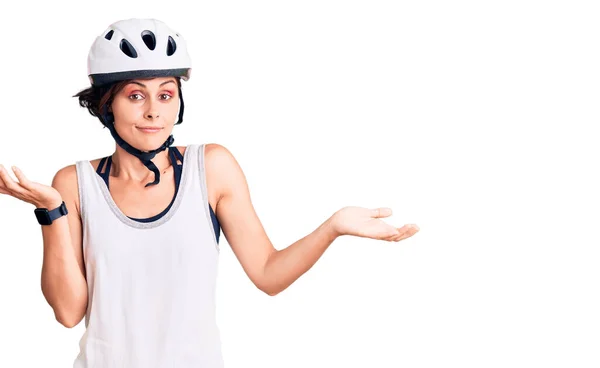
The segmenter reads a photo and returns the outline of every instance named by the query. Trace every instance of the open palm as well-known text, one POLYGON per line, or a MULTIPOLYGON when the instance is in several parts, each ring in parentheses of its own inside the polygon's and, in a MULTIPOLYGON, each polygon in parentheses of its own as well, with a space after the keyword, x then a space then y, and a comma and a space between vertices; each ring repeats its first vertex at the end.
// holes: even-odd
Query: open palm
POLYGON ((399 228, 389 225, 379 218, 389 217, 392 213, 391 209, 385 208, 370 209, 366 208, 352 206, 348 206, 335 213, 332 219, 333 227, 338 235, 350 235, 381 240, 394 241, 399 241, 412 236, 419 231, 419 227, 414 224, 407 224, 399 228))
POLYGON ((18 181, 13 180, 4 166, 0 164, 0 194, 6 194, 21 200, 39 207, 53 206, 57 203, 60 204, 61 198, 60 194, 55 188, 48 186, 29 180, 19 168, 14 167, 13 171, 18 180, 18 181))

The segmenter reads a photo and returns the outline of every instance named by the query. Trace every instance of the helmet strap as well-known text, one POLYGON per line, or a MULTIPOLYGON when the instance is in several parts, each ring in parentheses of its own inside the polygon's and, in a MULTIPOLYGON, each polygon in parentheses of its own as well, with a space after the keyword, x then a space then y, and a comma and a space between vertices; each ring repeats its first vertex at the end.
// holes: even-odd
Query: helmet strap
MULTIPOLYGON (((170 135, 166 141, 157 149, 150 151, 142 151, 132 146, 123 140, 118 134, 114 126, 114 118, 113 114, 108 112, 107 103, 104 107, 100 118, 103 123, 110 131, 117 144, 127 152, 134 156, 139 158, 146 167, 155 174, 155 181, 148 183, 144 186, 146 187, 160 183, 160 173, 158 169, 152 161, 156 154, 166 149, 173 144, 174 140, 173 135, 170 135)), ((183 105, 182 104, 179 119, 180 123, 182 120, 183 105)))
POLYGON ((178 87, 180 100, 180 106, 178 122, 175 124, 181 124, 183 121, 184 106, 184 102, 182 94, 181 87, 178 87))

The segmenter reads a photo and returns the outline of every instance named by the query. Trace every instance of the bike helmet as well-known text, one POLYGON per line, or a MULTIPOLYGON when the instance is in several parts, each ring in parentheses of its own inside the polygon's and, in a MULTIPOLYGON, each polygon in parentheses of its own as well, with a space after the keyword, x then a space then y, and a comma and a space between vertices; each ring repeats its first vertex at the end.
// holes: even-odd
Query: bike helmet
POLYGON ((92 85, 97 86, 127 79, 153 77, 176 76, 188 81, 191 71, 191 61, 187 51, 186 43, 182 36, 162 22, 154 19, 129 19, 116 22, 109 26, 94 42, 88 56, 88 75, 92 85))
MULTIPOLYGON (((95 87, 107 85, 123 80, 143 78, 166 77, 170 76, 179 77, 185 81, 189 80, 191 72, 191 61, 187 51, 186 43, 183 37, 164 23, 155 19, 137 19, 133 18, 114 22, 102 34, 97 37, 90 49, 88 57, 88 76, 91 84, 95 87)), ((142 151, 125 142, 117 133, 114 127, 114 117, 105 104, 101 117, 102 122, 110 131, 115 140, 124 150, 140 159, 145 166, 155 174, 155 180, 145 186, 158 184, 160 180, 160 174, 158 169, 151 160, 158 153, 168 148, 175 141, 172 135, 157 149, 150 151, 142 151)), ((180 105, 178 124, 183 121, 184 104, 181 89, 179 87, 180 105)))

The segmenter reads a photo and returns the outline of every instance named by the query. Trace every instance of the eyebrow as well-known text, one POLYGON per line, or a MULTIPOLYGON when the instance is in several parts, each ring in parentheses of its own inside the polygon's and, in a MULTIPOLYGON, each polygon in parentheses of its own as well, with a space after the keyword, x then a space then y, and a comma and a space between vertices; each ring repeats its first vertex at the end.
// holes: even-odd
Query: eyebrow
MULTIPOLYGON (((127 84, 136 84, 141 86, 145 88, 147 88, 147 86, 139 82, 135 81, 132 81, 127 84)), ((169 80, 165 82, 164 82, 159 85, 159 87, 161 87, 166 84, 169 83, 175 83, 175 81, 173 80, 169 80)))

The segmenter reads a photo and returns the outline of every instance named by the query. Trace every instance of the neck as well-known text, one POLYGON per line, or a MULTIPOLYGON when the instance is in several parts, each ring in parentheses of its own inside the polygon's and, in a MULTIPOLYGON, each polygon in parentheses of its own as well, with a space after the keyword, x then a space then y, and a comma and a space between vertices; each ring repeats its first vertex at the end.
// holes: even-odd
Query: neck
MULTIPOLYGON (((113 176, 126 180, 138 181, 144 184, 154 180, 154 175, 142 162, 138 157, 132 155, 116 144, 116 149, 112 156, 113 168, 113 176)), ((168 154, 168 148, 154 155, 156 156, 151 160, 158 169, 161 174, 171 165, 168 154)))

